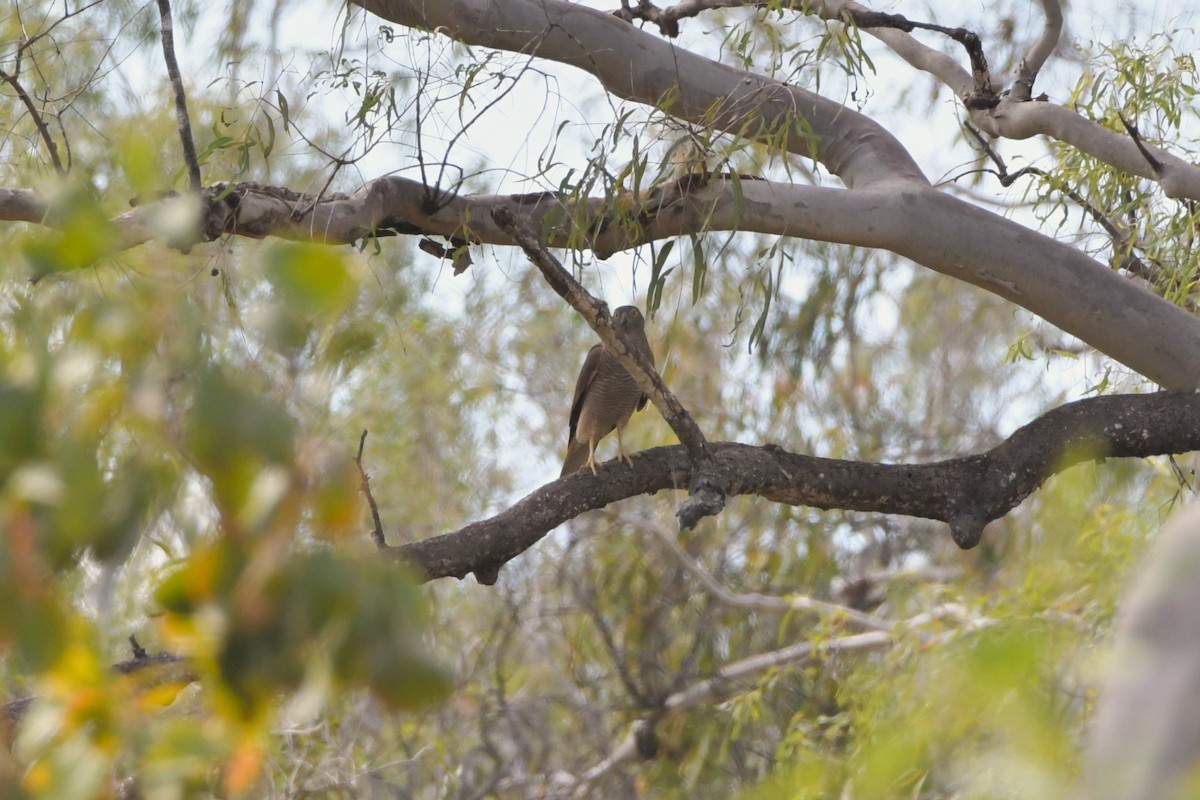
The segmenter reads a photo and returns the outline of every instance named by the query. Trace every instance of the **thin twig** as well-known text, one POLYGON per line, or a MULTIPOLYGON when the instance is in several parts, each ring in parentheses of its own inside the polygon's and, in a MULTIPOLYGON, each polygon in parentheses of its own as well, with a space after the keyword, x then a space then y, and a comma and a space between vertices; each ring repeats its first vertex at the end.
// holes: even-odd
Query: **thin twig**
POLYGON ((133 658, 138 660, 147 658, 148 656, 147 651, 139 643, 135 635, 131 634, 128 638, 133 656, 133 658))
MULTIPOLYGON (((872 631, 824 641, 818 644, 806 641, 729 664, 719 669, 713 677, 699 681, 667 697, 662 704, 666 713, 676 714, 721 696, 727 692, 731 682, 763 673, 769 669, 802 663, 814 656, 830 656, 845 652, 878 650, 890 647, 895 641, 891 632, 872 631)), ((644 748, 639 748, 639 741, 651 738, 654 732, 646 730, 647 725, 653 725, 645 720, 638 720, 623 741, 603 760, 579 776, 569 793, 571 797, 586 796, 590 788, 595 782, 621 764, 636 760, 644 748)))
POLYGON ((1161 178, 1163 173, 1163 165, 1157 158, 1153 156, 1143 142, 1140 134, 1136 126, 1128 121, 1121 113, 1117 115, 1137 148, 1149 165, 1157 178, 1161 178))
POLYGON ((354 460, 359 470, 362 490, 366 496, 372 516, 373 526, 371 533, 372 538, 378 548, 383 550, 387 547, 379 510, 370 487, 370 479, 363 466, 362 459, 368 430, 364 429, 361 434, 358 450, 354 460))
POLYGON ((36 107, 32 99, 21 84, 16 75, 0 70, 0 79, 9 84, 14 90, 22 103, 30 114, 36 128, 47 147, 52 162, 58 174, 65 174, 66 171, 61 161, 57 146, 50 131, 41 114, 36 107))
MULTIPOLYGON (((835 19, 845 24, 866 30, 885 28, 909 33, 918 29, 941 33, 962 45, 966 51, 970 62, 974 89, 963 99, 969 108, 992 108, 998 104, 999 98, 993 87, 988 64, 979 36, 971 30, 951 27, 908 19, 902 15, 873 11, 854 4, 834 4, 833 8, 809 2, 785 2, 784 6, 806 13, 816 12, 826 19, 835 19)), ((628 21, 643 20, 656 24, 663 35, 673 38, 679 36, 679 19, 696 16, 704 11, 738 6, 763 7, 777 7, 766 0, 747 2, 740 0, 683 0, 665 8, 660 8, 648 0, 639 0, 636 6, 630 5, 629 0, 621 0, 621 8, 611 13, 619 18, 628 21)))
POLYGON ((997 170, 986 170, 998 178, 1002 186, 1009 187, 1023 176, 1030 175, 1049 181, 1054 189, 1076 203, 1099 225, 1107 232, 1113 243, 1114 259, 1118 267, 1131 274, 1152 282, 1161 277, 1163 271, 1160 265, 1150 266, 1133 253, 1134 246, 1128 229, 1113 220, 1076 190, 1055 180, 1051 174, 1036 166, 1026 166, 1014 172, 1009 172, 1005 161, 976 128, 969 124, 964 126, 987 156, 996 166, 997 170))
POLYGON ((162 43, 165 62, 174 93, 177 118, 184 158, 188 171, 190 187, 198 193, 201 188, 201 174, 191 128, 184 87, 174 50, 173 35, 173 25, 169 0, 157 0, 161 21, 162 43))
POLYGON ((797 612, 808 612, 822 615, 834 620, 842 618, 854 626, 867 630, 892 631, 893 622, 842 605, 818 600, 805 596, 795 596, 784 598, 757 593, 744 593, 736 594, 728 590, 684 550, 672 534, 660 526, 647 521, 638 520, 634 524, 654 535, 683 567, 699 581, 706 591, 720 603, 729 607, 783 614, 797 612))

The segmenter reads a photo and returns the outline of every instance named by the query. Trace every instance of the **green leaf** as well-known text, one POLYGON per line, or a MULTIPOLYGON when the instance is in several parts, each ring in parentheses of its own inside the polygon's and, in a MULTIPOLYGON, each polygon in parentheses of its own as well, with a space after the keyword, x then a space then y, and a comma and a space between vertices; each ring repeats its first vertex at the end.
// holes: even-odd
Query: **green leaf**
POLYGON ((289 243, 282 243, 269 248, 263 257, 264 273, 282 301, 297 313, 314 316, 329 316, 341 310, 354 298, 358 280, 353 276, 345 258, 336 249, 326 246, 289 243))
POLYGON ((288 132, 290 128, 290 116, 289 105, 285 95, 277 88, 276 95, 277 102, 285 132, 288 132))
POLYGON ((90 187, 83 184, 72 184, 54 198, 50 216, 60 221, 55 229, 50 231, 38 231, 29 235, 23 246, 24 255, 34 269, 34 280, 55 272, 78 269, 89 266, 115 250, 119 239, 116 231, 110 222, 107 214, 95 201, 90 187))
POLYGON ((243 383, 234 381, 220 371, 211 368, 198 378, 192 406, 185 428, 185 445, 195 463, 212 482, 219 505, 228 511, 237 512, 245 508, 254 480, 263 469, 272 465, 290 465, 295 453, 296 425, 284 408, 254 392, 243 383))

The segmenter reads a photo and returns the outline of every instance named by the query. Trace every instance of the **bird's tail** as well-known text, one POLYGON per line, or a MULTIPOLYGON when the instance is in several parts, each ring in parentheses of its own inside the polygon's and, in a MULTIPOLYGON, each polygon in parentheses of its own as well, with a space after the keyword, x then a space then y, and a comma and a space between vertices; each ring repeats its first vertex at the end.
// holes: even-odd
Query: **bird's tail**
POLYGON ((567 452, 560 477, 572 474, 584 466, 587 461, 589 453, 589 448, 587 443, 573 439, 569 442, 567 452))

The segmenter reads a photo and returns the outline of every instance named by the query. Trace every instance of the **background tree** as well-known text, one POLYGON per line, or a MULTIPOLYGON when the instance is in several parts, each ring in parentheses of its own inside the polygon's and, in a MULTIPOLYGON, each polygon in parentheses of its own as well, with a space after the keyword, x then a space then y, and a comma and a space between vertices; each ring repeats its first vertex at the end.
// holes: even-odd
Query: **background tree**
MULTIPOLYGON (((1073 29, 1057 0, 971 12, 949 3, 892 15, 851 2, 570 4, 559 0, 234 4, 226 18, 201 5, 14 3, 0 37, 1 215, 10 234, 0 369, 0 634, 9 702, 0 775, 6 793, 33 796, 664 796, 1063 797, 1075 783, 1120 589, 1147 536, 1191 487, 1191 459, 1163 457, 1200 449, 1200 321, 1194 316, 1197 82, 1190 22, 1133 5, 1103 30, 1073 29), (573 378, 595 335, 622 352, 603 307, 586 294, 645 307, 660 369, 626 361, 656 405, 629 430, 635 461, 557 480, 573 378)), ((1113 8, 1072 3, 1075 26, 1113 8)))

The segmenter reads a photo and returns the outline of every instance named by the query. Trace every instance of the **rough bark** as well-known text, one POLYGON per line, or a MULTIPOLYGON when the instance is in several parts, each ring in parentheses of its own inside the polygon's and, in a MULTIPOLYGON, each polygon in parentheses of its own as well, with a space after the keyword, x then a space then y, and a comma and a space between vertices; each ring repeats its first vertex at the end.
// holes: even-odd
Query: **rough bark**
MULTIPOLYGON (((1186 391, 1099 397, 1064 405, 1040 416, 985 453, 925 464, 874 464, 813 457, 788 452, 779 447, 712 442, 707 443, 728 495, 751 494, 780 503, 914 516, 947 522, 956 544, 966 549, 978 544, 986 524, 1005 515, 1053 475, 1083 461, 1115 457, 1141 457, 1200 450, 1200 393, 1186 391)), ((691 464, 682 446, 654 448, 634 455, 633 466, 614 461, 601 465, 598 476, 579 473, 543 486, 496 516, 430 539, 388 548, 389 552, 419 568, 427 578, 462 577, 473 571, 481 583, 493 583, 503 565, 533 545, 552 529, 578 515, 630 497, 689 487, 691 464)))

